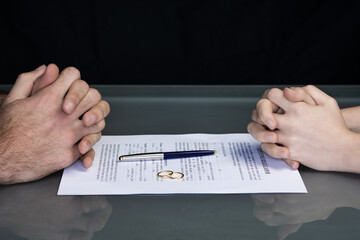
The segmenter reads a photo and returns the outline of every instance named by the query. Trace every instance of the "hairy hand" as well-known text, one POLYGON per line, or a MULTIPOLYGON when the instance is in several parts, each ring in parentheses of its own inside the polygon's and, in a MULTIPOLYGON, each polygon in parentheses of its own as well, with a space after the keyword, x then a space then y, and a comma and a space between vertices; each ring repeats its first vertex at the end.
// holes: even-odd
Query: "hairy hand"
MULTIPOLYGON (((80 74, 79 78, 74 81, 71 85, 66 94, 63 103, 62 108, 65 113, 70 114, 77 108, 82 99, 86 97, 87 94, 91 94, 96 90, 89 87, 89 86, 85 81, 80 79, 80 74)), ((97 132, 99 133, 90 134, 83 137, 80 141, 78 145, 79 151, 83 154, 81 157, 84 167, 89 168, 92 164, 94 159, 95 153, 92 148, 95 144, 101 137, 101 132, 97 132)), ((86 126, 89 126, 103 122, 105 117, 109 114, 110 110, 110 106, 105 100, 101 100, 93 107, 82 116, 82 120, 86 126)), ((31 95, 33 95, 50 85, 58 79, 59 75, 59 71, 58 67, 54 64, 49 64, 43 74, 35 80, 31 95)), ((44 68, 44 66, 40 66, 39 69, 44 68)))
MULTIPOLYGON (((100 102, 101 96, 96 90, 89 91, 81 100, 78 105, 70 115, 63 111, 63 100, 73 82, 79 79, 81 73, 76 69, 71 67, 64 70, 55 82, 42 91, 39 91, 29 98, 35 81, 29 81, 26 75, 20 75, 11 91, 1 107, 0 124, 0 134, 1 138, 0 143, 0 164, 1 168, 0 183, 12 183, 29 181, 38 179, 68 166, 81 156, 77 143, 85 136, 99 133, 105 127, 105 122, 101 121, 90 126, 87 125, 79 118, 100 102)), ((31 73, 37 78, 42 75, 42 68, 31 73)))

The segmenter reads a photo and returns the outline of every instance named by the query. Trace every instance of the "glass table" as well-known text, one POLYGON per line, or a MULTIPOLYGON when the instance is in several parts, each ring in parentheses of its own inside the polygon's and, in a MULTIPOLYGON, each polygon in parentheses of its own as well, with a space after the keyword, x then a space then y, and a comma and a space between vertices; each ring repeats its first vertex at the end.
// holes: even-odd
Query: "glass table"
MULTIPOLYGON (((179 240, 192 239, 197 240, 230 239, 360 239, 360 175, 343 173, 319 172, 301 166, 300 172, 308 190, 308 194, 238 194, 220 195, 200 194, 101 196, 56 196, 62 172, 58 172, 39 181, 8 186, 0 186, 0 239, 127 239, 154 239, 179 240)), ((100 86, 94 86, 111 105, 111 112, 107 119, 107 125, 102 134, 107 135, 154 134, 208 133, 222 133, 247 132, 246 128, 255 105, 264 90, 274 86, 100 86)), ((327 93, 337 99, 341 107, 360 105, 360 86, 319 86, 327 93)))

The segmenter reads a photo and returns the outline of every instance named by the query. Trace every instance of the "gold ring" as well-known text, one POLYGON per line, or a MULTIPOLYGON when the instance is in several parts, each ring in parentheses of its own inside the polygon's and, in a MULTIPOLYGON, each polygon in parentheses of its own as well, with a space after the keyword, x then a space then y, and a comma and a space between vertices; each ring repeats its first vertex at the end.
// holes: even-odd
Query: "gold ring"
POLYGON ((157 176, 163 178, 167 177, 170 178, 170 177, 173 173, 173 171, 165 170, 166 171, 162 171, 157 174, 157 176))
POLYGON ((170 179, 179 180, 183 178, 184 178, 184 174, 180 172, 173 172, 169 177, 170 179))

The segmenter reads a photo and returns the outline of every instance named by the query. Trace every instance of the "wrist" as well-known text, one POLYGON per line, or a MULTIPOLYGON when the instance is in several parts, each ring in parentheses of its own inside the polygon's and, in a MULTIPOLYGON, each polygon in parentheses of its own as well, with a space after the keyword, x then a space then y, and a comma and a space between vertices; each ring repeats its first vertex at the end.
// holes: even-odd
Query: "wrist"
POLYGON ((347 126, 351 131, 360 133, 360 106, 356 106, 358 107, 353 107, 341 109, 341 112, 344 120, 347 126))
POLYGON ((348 135, 347 139, 344 142, 343 154, 341 163, 344 167, 343 171, 348 172, 360 174, 360 134, 355 132, 349 131, 347 135, 348 135))

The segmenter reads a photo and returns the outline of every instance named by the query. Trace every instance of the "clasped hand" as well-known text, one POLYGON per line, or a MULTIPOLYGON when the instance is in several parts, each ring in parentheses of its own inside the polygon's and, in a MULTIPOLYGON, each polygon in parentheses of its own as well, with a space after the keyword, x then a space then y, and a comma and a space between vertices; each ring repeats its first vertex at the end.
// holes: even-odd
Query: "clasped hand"
MULTIPOLYGON (((284 159, 288 165, 296 169, 299 167, 299 163, 317 170, 330 171, 360 172, 357 149, 359 148, 359 134, 350 130, 335 99, 329 96, 314 86, 309 85, 305 87, 285 88, 283 91, 275 88, 265 92, 261 100, 258 101, 256 108, 252 114, 252 122, 249 123, 248 128, 249 133, 256 139, 262 143, 261 146, 264 151, 272 157, 284 159)), ((359 108, 354 108, 354 112, 359 110, 359 108)))
POLYGON ((76 68, 71 67, 67 68, 60 73, 56 65, 50 63, 49 67, 44 65, 33 71, 19 75, 12 89, 1 105, 0 112, 0 164, 1 170, 0 183, 5 184, 31 181, 41 178, 70 165, 81 156, 84 167, 91 167, 95 152, 91 148, 101 138, 101 132, 105 126, 104 118, 108 115, 110 108, 108 102, 101 100, 100 92, 88 86, 85 81, 81 80, 80 73, 76 68))

